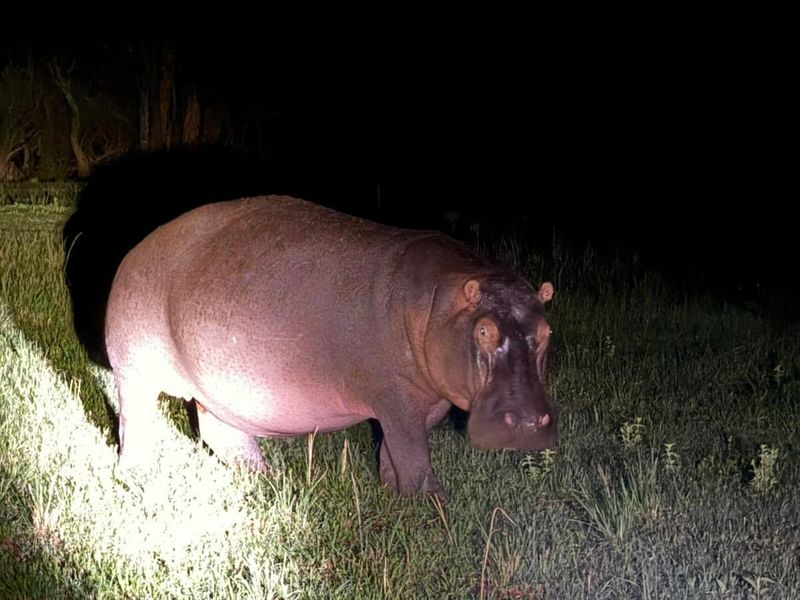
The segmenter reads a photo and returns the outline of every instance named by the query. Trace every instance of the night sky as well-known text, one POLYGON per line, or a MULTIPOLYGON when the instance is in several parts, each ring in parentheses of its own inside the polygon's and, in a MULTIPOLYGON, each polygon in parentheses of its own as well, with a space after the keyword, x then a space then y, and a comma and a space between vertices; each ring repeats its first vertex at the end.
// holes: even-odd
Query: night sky
POLYGON ((19 57, 22 50, 75 58, 78 71, 103 83, 109 71, 132 69, 137 44, 170 42, 179 56, 181 84, 191 83, 236 111, 260 114, 250 125, 259 134, 257 152, 280 179, 305 197, 386 222, 409 226, 443 227, 445 213, 454 212, 467 223, 480 221, 486 229, 508 230, 529 238, 550 238, 554 229, 578 249, 588 242, 603 250, 638 249, 677 279, 684 270, 725 287, 760 285, 791 292, 796 290, 795 266, 800 254, 792 212, 798 193, 790 178, 788 88, 780 44, 762 31, 726 28, 723 21, 644 17, 638 24, 595 21, 586 15, 553 20, 534 15, 524 20, 513 15, 476 16, 468 27, 453 16, 438 23, 400 17, 342 29, 322 26, 285 29, 269 18, 249 25, 232 17, 210 24, 185 23, 179 27, 50 29, 7 37, 5 57, 19 57))

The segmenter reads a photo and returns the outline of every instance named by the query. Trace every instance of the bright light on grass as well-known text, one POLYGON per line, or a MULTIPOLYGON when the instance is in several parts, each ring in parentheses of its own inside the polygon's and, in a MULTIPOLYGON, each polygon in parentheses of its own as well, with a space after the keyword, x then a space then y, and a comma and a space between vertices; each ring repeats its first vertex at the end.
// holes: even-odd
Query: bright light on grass
MULTIPOLYGON (((280 497, 266 498, 251 476, 225 467, 162 420, 157 425, 158 459, 148 469, 132 474, 118 474, 116 448, 106 444, 106 434, 87 423, 81 402, 41 355, 15 327, 5 304, 0 307, 0 412, 2 419, 0 442, 0 466, 4 474, 5 496, 16 493, 28 498, 19 508, 30 512, 11 525, 14 542, 40 554, 44 562, 76 561, 88 585, 93 573, 113 573, 120 591, 132 597, 158 596, 163 585, 177 597, 188 597, 241 579, 269 590, 288 592, 292 566, 279 545, 287 543, 282 531, 301 538, 308 525, 302 502, 280 497), (226 581, 217 580, 224 573, 226 581)), ((112 385, 108 373, 97 372, 107 385, 112 385)))

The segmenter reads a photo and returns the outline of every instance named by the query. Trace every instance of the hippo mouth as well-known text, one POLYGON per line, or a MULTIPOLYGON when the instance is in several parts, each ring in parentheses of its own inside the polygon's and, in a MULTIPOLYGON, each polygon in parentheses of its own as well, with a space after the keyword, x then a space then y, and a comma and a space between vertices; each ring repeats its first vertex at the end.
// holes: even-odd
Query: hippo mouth
POLYGON ((471 445, 479 449, 487 450, 506 449, 514 449, 538 451, 553 448, 557 441, 557 417, 554 412, 533 419, 525 420, 517 419, 507 413, 502 418, 494 419, 490 422, 482 421, 471 417, 468 422, 468 431, 471 445))

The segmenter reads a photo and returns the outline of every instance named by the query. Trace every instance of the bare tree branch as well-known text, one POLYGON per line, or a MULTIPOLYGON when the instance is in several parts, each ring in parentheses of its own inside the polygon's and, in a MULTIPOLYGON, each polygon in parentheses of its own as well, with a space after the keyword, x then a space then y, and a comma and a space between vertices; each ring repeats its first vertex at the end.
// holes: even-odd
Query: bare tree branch
POLYGON ((91 170, 91 163, 81 145, 81 135, 80 108, 72 90, 72 83, 70 76, 74 69, 75 64, 74 61, 66 71, 66 75, 62 70, 57 58, 53 58, 50 63, 50 68, 53 79, 56 85, 64 96, 70 108, 71 113, 70 134, 70 142, 77 167, 78 176, 82 178, 89 177, 91 170))

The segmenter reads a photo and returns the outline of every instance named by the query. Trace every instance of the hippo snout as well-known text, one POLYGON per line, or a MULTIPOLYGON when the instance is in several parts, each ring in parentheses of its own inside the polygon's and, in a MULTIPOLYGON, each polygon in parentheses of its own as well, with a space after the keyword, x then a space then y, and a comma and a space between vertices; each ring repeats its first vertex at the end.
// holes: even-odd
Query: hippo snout
POLYGON ((557 427, 558 415, 554 408, 550 406, 542 412, 526 412, 521 415, 519 411, 507 410, 495 415, 478 412, 471 414, 468 424, 468 430, 471 444, 477 448, 486 449, 511 449, 542 450, 554 447, 557 441, 557 427))

